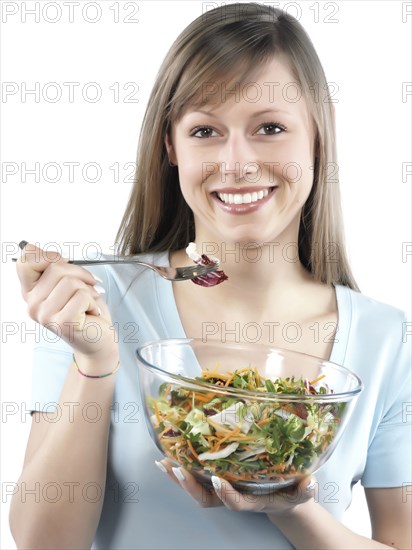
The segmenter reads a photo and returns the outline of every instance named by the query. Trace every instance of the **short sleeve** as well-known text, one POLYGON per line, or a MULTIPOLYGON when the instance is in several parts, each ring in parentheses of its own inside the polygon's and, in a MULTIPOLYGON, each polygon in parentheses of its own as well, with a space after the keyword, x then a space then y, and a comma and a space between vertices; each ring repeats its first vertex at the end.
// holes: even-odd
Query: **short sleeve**
MULTIPOLYGON (((68 369, 72 367, 73 361, 73 351, 70 345, 62 339, 59 333, 59 326, 51 327, 53 331, 41 326, 39 332, 40 337, 33 350, 32 375, 32 384, 30 406, 30 411, 39 411, 53 413, 57 411, 57 406, 68 373, 68 369)), ((90 271, 102 281, 100 285, 104 287, 107 294, 109 287, 109 280, 104 266, 91 267, 86 268, 90 271)))
MULTIPOLYGON (((383 417, 379 423, 368 450, 366 466, 361 481, 362 485, 366 488, 379 488, 399 487, 412 484, 412 411, 411 346, 409 341, 411 336, 404 330, 404 335, 397 355, 390 366, 384 391, 387 395, 387 401, 383 417)), ((411 325, 405 321, 404 328, 411 325)))

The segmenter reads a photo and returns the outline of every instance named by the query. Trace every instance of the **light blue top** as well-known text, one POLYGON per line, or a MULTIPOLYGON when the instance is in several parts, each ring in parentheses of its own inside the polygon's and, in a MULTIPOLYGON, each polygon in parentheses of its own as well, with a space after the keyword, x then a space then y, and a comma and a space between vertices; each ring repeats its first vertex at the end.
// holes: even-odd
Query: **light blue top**
MULTIPOLYGON (((93 548, 106 550, 113 549, 291 549, 291 545, 263 514, 232 512, 223 507, 203 509, 154 465, 154 460, 162 458, 146 428, 139 392, 135 351, 138 346, 153 339, 186 337, 177 310, 171 283, 162 279, 149 270, 143 270, 136 266, 114 266, 94 266, 91 271, 102 279, 113 321, 119 334, 121 367, 117 375, 110 432, 107 483, 104 505, 93 548)), ((365 388, 358 401, 353 415, 332 457, 316 474, 319 485, 318 502, 340 519, 351 501, 351 488, 359 479, 364 487, 401 487, 412 483, 411 424, 412 415, 410 347, 407 320, 401 311, 373 300, 342 286, 336 286, 339 321, 337 334, 330 360, 351 369, 363 380, 365 388)), ((51 411, 57 402, 72 358, 70 347, 44 328, 41 341, 34 351, 33 387, 31 409, 51 411)), ((169 266, 168 253, 144 256, 148 261, 169 266)), ((91 408, 87 415, 92 418, 95 413, 91 408)))

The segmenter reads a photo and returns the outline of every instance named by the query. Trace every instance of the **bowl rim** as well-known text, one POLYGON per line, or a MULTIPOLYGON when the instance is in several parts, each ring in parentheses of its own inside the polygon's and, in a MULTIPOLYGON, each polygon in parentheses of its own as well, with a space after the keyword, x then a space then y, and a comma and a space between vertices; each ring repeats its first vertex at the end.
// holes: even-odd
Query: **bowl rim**
POLYGON ((159 339, 148 341, 143 344, 136 349, 137 359, 145 366, 158 372, 181 385, 182 381, 191 389, 212 390, 219 394, 223 394, 238 395, 242 397, 252 397, 260 401, 274 400, 283 401, 306 401, 310 402, 317 401, 335 401, 333 402, 345 401, 348 397, 352 398, 360 394, 364 388, 363 382, 359 376, 349 369, 332 361, 308 354, 271 345, 242 342, 223 342, 211 339, 206 342, 199 338, 171 338, 169 339, 159 339), (211 383, 201 381, 170 373, 152 364, 142 357, 141 350, 154 345, 165 344, 173 344, 186 345, 192 342, 206 344, 216 344, 222 346, 226 345, 231 346, 238 346, 242 345, 247 346, 254 345, 272 351, 285 352, 292 355, 308 357, 315 359, 322 363, 325 363, 355 379, 357 385, 354 389, 345 392, 308 395, 296 394, 284 394, 273 392, 256 392, 239 388, 227 387, 221 387, 211 383))

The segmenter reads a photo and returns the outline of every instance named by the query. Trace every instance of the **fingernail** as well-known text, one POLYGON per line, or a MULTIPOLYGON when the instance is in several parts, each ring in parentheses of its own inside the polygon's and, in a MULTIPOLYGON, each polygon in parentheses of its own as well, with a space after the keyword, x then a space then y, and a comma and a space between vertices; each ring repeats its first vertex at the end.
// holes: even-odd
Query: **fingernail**
POLYGON ((183 472, 181 468, 177 467, 172 467, 172 470, 174 474, 179 481, 184 481, 185 479, 184 473, 183 472))
POLYGON ((101 316, 101 312, 102 313, 100 308, 98 307, 97 315, 100 316, 101 316))
POLYGON ((95 285, 94 288, 99 294, 105 294, 106 292, 104 288, 103 287, 99 285, 95 285))
POLYGON ((311 479, 306 488, 306 492, 309 492, 313 490, 316 485, 316 481, 315 479, 311 479))
POLYGON ((219 491, 220 490, 222 489, 222 484, 220 478, 216 476, 212 476, 211 479, 214 489, 219 491))
POLYGON ((159 461, 155 460, 155 463, 156 465, 159 469, 160 470, 164 473, 167 473, 167 470, 163 464, 159 461))
POLYGON ((23 250, 28 243, 28 241, 23 240, 19 243, 18 247, 19 245, 19 248, 23 250))
POLYGON ((99 282, 102 283, 103 283, 103 280, 97 276, 94 275, 94 279, 99 282))

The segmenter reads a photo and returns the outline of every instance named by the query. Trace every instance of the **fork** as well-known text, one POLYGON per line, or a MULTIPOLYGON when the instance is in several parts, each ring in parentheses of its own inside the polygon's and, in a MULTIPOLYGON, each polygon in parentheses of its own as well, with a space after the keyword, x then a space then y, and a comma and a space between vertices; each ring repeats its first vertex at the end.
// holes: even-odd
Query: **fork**
MULTIPOLYGON (((181 281, 190 280, 207 274, 219 268, 217 264, 210 266, 197 265, 177 268, 159 266, 146 262, 126 257, 117 256, 113 259, 109 260, 68 260, 70 264, 83 266, 90 265, 119 264, 133 264, 142 266, 151 269, 163 278, 170 281, 181 281)), ((12 261, 17 261, 17 258, 12 258, 12 261)))

